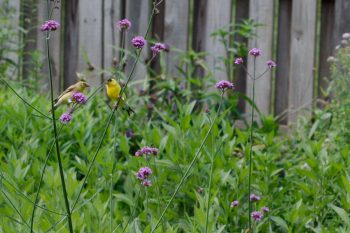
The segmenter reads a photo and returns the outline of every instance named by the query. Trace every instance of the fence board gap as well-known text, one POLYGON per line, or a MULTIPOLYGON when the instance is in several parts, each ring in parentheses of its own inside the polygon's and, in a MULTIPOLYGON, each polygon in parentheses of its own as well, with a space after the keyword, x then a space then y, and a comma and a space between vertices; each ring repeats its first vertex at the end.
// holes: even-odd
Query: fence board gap
POLYGON ((279 3, 278 29, 277 48, 277 64, 275 84, 275 115, 279 117, 279 122, 282 124, 287 124, 288 99, 289 83, 289 77, 288 77, 290 66, 290 46, 291 26, 292 0, 280 0, 279 3))

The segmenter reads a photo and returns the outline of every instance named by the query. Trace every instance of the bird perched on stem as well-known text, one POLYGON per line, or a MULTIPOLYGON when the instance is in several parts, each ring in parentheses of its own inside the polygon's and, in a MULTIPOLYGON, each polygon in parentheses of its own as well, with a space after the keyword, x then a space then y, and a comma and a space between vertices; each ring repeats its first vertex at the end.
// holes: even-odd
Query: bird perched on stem
MULTIPOLYGON (((107 82, 106 86, 107 94, 111 101, 112 101, 116 104, 118 103, 118 99, 120 98, 121 87, 119 83, 114 79, 108 79, 107 82)), ((126 105, 125 100, 126 102, 126 96, 124 92, 120 101, 119 106, 122 107, 123 110, 127 111, 128 115, 130 116, 131 113, 134 113, 133 109, 126 105)), ((116 108, 116 105, 115 106, 116 108)))
MULTIPOLYGON (((87 87, 91 87, 90 86, 86 81, 82 80, 81 80, 76 83, 68 87, 65 91, 61 93, 61 95, 57 97, 54 101, 54 107, 55 109, 61 105, 64 104, 68 105, 72 102, 72 98, 73 94, 79 92, 83 92, 87 87)), ((50 112, 52 111, 51 109, 50 112)))

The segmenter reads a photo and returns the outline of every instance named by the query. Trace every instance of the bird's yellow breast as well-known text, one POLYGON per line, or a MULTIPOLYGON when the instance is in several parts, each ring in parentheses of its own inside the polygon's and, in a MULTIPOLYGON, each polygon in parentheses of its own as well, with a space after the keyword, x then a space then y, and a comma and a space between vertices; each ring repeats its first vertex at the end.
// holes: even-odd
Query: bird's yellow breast
POLYGON ((117 101, 120 94, 121 88, 119 84, 107 84, 107 93, 108 97, 112 100, 117 101))

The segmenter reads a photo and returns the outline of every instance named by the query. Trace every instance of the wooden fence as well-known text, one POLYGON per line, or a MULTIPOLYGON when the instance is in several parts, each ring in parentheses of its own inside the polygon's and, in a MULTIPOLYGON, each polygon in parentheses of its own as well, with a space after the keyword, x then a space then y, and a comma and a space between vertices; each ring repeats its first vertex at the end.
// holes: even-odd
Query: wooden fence
MULTIPOLYGON (((321 97, 320 89, 326 87, 329 74, 329 67, 326 61, 328 56, 332 55, 335 45, 340 42, 342 33, 350 31, 350 0, 164 0, 159 7, 160 13, 153 18, 152 36, 174 48, 185 51, 190 48, 196 51, 207 51, 206 60, 216 79, 226 79, 226 73, 216 68, 225 66, 219 58, 225 54, 223 45, 211 36, 212 32, 231 23, 250 18, 264 25, 257 29, 258 38, 248 42, 250 47, 257 47, 263 50, 263 58, 257 62, 258 74, 266 69, 266 59, 275 59, 278 67, 274 73, 269 72, 265 77, 257 81, 257 105, 262 113, 287 116, 281 119, 282 123, 295 122, 298 114, 309 114, 315 98, 321 97)), ((75 73, 87 68, 83 52, 84 50, 94 66, 101 69, 111 67, 117 52, 114 46, 120 44, 120 34, 115 25, 117 19, 128 18, 133 24, 127 40, 129 41, 132 36, 145 34, 151 7, 151 0, 61 0, 61 10, 54 13, 54 18, 62 23, 62 27, 53 37, 52 45, 55 83, 57 87, 75 82, 75 73)), ((44 50, 44 36, 39 30, 39 26, 46 18, 46 0, 33 0, 28 12, 28 6, 23 6, 19 0, 10 0, 10 4, 20 10, 19 23, 30 31, 24 36, 35 42, 24 47, 29 50, 34 49, 44 50)), ((238 91, 246 93, 250 96, 252 81, 248 79, 242 70, 238 69, 235 80, 238 91)), ((179 60, 177 51, 172 48, 166 59, 168 71, 176 76, 176 65, 179 60)), ((88 77, 90 83, 96 86, 102 82, 102 77, 93 70, 88 77)), ((146 71, 142 64, 137 66, 136 78, 141 79, 145 77, 146 71)), ((146 48, 142 55, 146 59, 150 55, 146 48)), ((252 72, 252 62, 248 59, 248 70, 252 72)))

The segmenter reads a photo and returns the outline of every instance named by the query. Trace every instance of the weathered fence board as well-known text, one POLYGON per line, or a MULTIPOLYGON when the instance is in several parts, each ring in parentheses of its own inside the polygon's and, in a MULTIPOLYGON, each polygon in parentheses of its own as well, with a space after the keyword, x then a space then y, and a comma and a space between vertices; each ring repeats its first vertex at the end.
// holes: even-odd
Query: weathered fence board
POLYGON ((208 52, 208 56, 206 56, 206 60, 209 68, 212 72, 214 78, 218 80, 223 79, 227 79, 226 68, 223 60, 226 56, 226 52, 225 47, 222 43, 218 37, 211 36, 211 34, 219 29, 229 25, 231 21, 231 0, 221 0, 219 4, 217 0, 208 0, 208 3, 206 11, 206 19, 205 30, 204 28, 206 38, 205 43, 205 47, 204 51, 208 52))
MULTIPOLYGON (((256 59, 256 73, 257 75, 261 74, 266 71, 267 67, 266 62, 267 60, 272 58, 273 32, 274 4, 274 0, 250 0, 250 17, 254 20, 263 25, 257 28, 257 38, 250 40, 249 45, 250 48, 256 47, 262 50, 262 56, 256 59)), ((256 81, 256 104, 259 109, 262 113, 267 114, 270 112, 271 104, 271 73, 269 70, 263 77, 256 81)), ((253 80, 247 76, 247 88, 246 92, 251 99, 252 96, 252 86, 253 80)), ((252 75, 254 69, 253 60, 252 56, 249 56, 248 63, 248 72, 252 75)), ((248 105, 246 107, 247 113, 252 108, 248 105)))
MULTIPOLYGON (((135 36, 139 35, 143 37, 147 29, 149 19, 150 7, 150 2, 147 0, 135 0, 131 1, 126 1, 126 16, 133 24, 126 37, 126 45, 129 51, 135 51, 131 44, 131 39, 135 36)), ((140 59, 141 63, 137 64, 136 69, 133 76, 133 80, 140 80, 145 78, 147 74, 147 71, 145 66, 145 62, 148 58, 149 54, 148 47, 146 45, 142 52, 140 59)), ((130 59, 130 61, 127 66, 127 71, 130 72, 131 67, 133 63, 134 59, 130 59)))
POLYGON ((165 3, 165 8, 164 31, 164 42, 171 46, 171 50, 166 56, 167 70, 171 75, 175 75, 177 72, 177 67, 179 63, 178 55, 180 54, 175 50, 185 51, 187 50, 188 34, 188 22, 189 0, 180 0, 176 1, 168 0, 165 3))
POLYGON ((104 26, 103 30, 104 32, 104 37, 103 39, 104 43, 102 43, 103 48, 102 64, 102 68, 110 68, 113 64, 113 60, 118 58, 119 53, 118 49, 120 42, 120 32, 116 25, 117 21, 121 19, 121 0, 106 0, 104 4, 104 11, 103 18, 104 26))
POLYGON ((104 9, 102 9, 102 5, 100 0, 81 0, 79 7, 79 34, 82 36, 79 36, 79 43, 78 72, 86 70, 90 71, 85 73, 87 81, 94 86, 99 86, 101 83, 101 75, 99 70, 102 64, 102 29, 104 25, 102 25, 102 13, 104 9))
POLYGON ((336 0, 335 3, 335 12, 336 12, 335 16, 334 35, 334 41, 335 45, 340 43, 342 38, 342 34, 346 32, 350 32, 350 1, 348 0, 336 0))
POLYGON ((289 111, 288 120, 293 123, 297 121, 297 116, 302 112, 306 115, 310 114, 310 110, 312 105, 313 91, 314 63, 314 56, 316 21, 316 12, 317 0, 293 0, 292 9, 291 41, 291 50, 290 54, 291 58, 290 62, 289 83, 289 111))
POLYGON ((277 88, 275 88, 275 99, 279 101, 275 101, 275 115, 279 117, 279 122, 285 124, 287 123, 288 96, 289 86, 289 81, 288 77, 290 65, 290 46, 291 26, 292 0, 280 0, 279 5, 278 27, 277 50, 277 60, 276 79, 275 83, 277 88))

